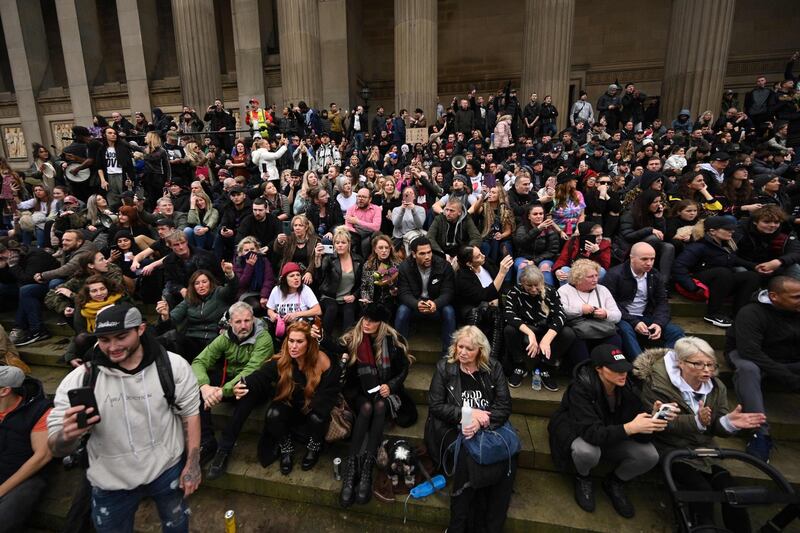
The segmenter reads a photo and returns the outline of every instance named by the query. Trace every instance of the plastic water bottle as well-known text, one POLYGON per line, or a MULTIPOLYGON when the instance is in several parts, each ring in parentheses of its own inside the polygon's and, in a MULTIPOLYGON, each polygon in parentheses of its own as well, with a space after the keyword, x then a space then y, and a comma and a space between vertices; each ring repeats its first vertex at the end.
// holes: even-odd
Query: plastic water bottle
POLYGON ((472 412, 472 408, 468 405, 463 405, 461 408, 461 423, 462 427, 471 424, 473 419, 472 412))
POLYGON ((532 380, 531 388, 535 391, 540 391, 542 388, 542 383, 540 371, 539 369, 536 369, 533 375, 532 380))

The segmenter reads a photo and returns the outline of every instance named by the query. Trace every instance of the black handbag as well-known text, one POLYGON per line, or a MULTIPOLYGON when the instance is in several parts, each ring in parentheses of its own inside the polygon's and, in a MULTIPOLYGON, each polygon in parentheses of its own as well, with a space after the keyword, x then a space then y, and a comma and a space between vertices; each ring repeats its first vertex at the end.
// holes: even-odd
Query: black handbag
MULTIPOLYGON (((567 324, 579 339, 590 340, 595 340, 610 337, 616 333, 616 324, 607 320, 584 316, 581 316, 568 320, 567 324)), ((598 306, 600 306, 599 294, 595 288, 594 292, 598 302, 598 306)))

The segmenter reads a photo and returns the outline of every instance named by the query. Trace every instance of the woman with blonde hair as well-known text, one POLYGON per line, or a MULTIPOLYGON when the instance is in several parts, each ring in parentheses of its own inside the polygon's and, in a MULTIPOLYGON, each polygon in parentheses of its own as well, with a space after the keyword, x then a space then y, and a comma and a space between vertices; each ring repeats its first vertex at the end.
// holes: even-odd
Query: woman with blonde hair
POLYGON ((311 325, 304 321, 289 324, 281 350, 261 367, 234 386, 234 393, 237 400, 247 404, 238 406, 243 412, 250 412, 255 405, 271 400, 264 419, 263 432, 258 444, 258 458, 262 466, 267 467, 280 457, 280 472, 286 476, 292 471, 294 460, 294 444, 292 435, 294 431, 308 436, 306 453, 301 464, 302 471, 310 470, 318 461, 331 413, 340 391, 340 367, 327 356, 320 348, 318 340, 312 333, 311 325))
POLYGON ((277 236, 274 245, 274 252, 279 259, 279 269, 289 262, 297 263, 304 270, 303 283, 310 286, 314 281, 315 263, 315 249, 320 240, 306 215, 297 215, 292 218, 291 223, 292 232, 288 235, 282 233, 277 236))
POLYGON ((476 326, 465 326, 455 332, 446 358, 437 363, 428 394, 429 409, 425 429, 425 443, 429 453, 437 466, 449 464, 455 459, 448 531, 463 532, 470 523, 479 531, 502 531, 510 501, 518 457, 512 456, 507 465, 503 463, 502 475, 495 482, 477 489, 469 483, 468 454, 465 447, 461 447, 458 456, 454 458, 450 446, 461 433, 467 439, 473 438, 482 429, 495 430, 506 424, 511 413, 511 397, 507 381, 500 363, 489 356, 490 351, 489 340, 476 326), (471 407, 471 421, 464 420, 460 427, 462 407, 471 407))
POLYGON ((588 359, 593 347, 603 344, 611 344, 622 349, 622 341, 616 329, 616 324, 621 320, 622 314, 608 288, 598 283, 601 266, 591 259, 578 259, 572 264, 568 277, 568 283, 559 288, 558 292, 567 320, 567 325, 572 328, 576 336, 573 354, 575 364, 588 359))
POLYGON ((203 249, 210 250, 213 248, 214 238, 214 230, 218 224, 220 216, 218 210, 214 207, 210 198, 204 191, 199 190, 196 192, 192 192, 189 201, 189 210, 187 216, 187 226, 184 230, 189 244, 203 249))
POLYGON ((315 271, 318 275, 320 300, 323 310, 323 329, 332 332, 339 318, 343 332, 348 329, 355 323, 358 309, 358 293, 361 287, 362 261, 351 254, 351 239, 350 234, 344 226, 338 226, 333 233, 333 254, 325 254, 323 244, 317 244, 314 251, 315 271))
POLYGON ((506 324, 504 331, 505 343, 509 360, 505 364, 511 387, 519 387, 529 370, 533 372, 539 369, 543 387, 554 392, 559 389, 555 377, 549 373, 554 372, 573 345, 575 338, 571 329, 565 327, 566 319, 558 293, 552 286, 546 284, 543 272, 533 264, 529 264, 522 269, 517 283, 506 295, 504 309, 506 324))
POLYGON ((297 216, 305 213, 312 200, 310 196, 310 191, 321 186, 321 182, 317 174, 313 171, 309 170, 304 173, 300 189, 297 193, 293 203, 293 211, 297 216))
POLYGON ((410 353, 406 339, 390 325, 391 315, 388 309, 375 303, 366 307, 363 317, 336 342, 327 337, 321 343, 328 354, 347 357, 347 370, 342 393, 356 416, 351 438, 350 451, 343 464, 340 503, 341 507, 349 507, 352 503, 365 504, 370 500, 372 492, 372 472, 378 447, 382 441, 386 419, 396 422, 401 427, 410 427, 417 421, 417 411, 414 402, 405 391, 404 384, 410 366, 414 360, 410 353))
POLYGON ((477 213, 481 220, 479 226, 481 232, 482 242, 480 246, 481 252, 498 265, 504 256, 512 254, 512 237, 514 233, 515 225, 514 213, 509 205, 506 191, 499 184, 489 188, 485 196, 480 196, 477 202, 470 207, 469 213, 477 213))
POLYGON ((145 206, 148 211, 152 211, 155 206, 157 199, 163 195, 164 184, 172 179, 172 173, 168 155, 166 151, 162 146, 161 138, 157 132, 151 131, 146 134, 145 139, 145 147, 144 156, 145 168, 142 180, 145 192, 146 200, 145 206))

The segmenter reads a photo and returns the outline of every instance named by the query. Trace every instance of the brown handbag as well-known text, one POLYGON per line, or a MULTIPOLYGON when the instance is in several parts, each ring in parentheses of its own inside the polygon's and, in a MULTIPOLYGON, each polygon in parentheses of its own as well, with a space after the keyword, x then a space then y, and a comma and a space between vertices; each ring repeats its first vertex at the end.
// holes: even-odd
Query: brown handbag
MULTIPOLYGON (((343 395, 339 392, 336 404, 332 409, 330 414, 331 418, 325 438, 326 442, 331 443, 346 439, 350 436, 354 420, 354 415, 343 395)), ((341 366, 340 383, 343 387, 346 378, 348 354, 344 353, 339 362, 341 366)))

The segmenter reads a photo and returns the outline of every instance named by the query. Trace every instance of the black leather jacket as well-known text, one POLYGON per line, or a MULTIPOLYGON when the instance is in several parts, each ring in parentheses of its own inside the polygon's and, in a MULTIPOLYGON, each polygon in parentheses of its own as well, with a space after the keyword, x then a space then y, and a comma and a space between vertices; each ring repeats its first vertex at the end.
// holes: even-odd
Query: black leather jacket
MULTIPOLYGON (((342 273, 341 263, 337 254, 333 256, 325 256, 320 267, 317 271, 317 275, 321 277, 321 283, 319 289, 321 296, 335 299, 341 279, 342 273)), ((354 256, 351 256, 353 265, 354 283, 350 293, 357 297, 361 287, 362 261, 354 256)))
MULTIPOLYGON (((436 465, 441 465, 443 450, 457 437, 461 416, 461 383, 458 363, 448 363, 446 359, 442 359, 437 364, 431 383, 428 396, 429 409, 424 438, 428 452, 436 465)), ((490 429, 494 429, 503 425, 508 419, 511 413, 511 397, 507 380, 498 361, 490 358, 488 371, 480 370, 476 375, 483 385, 487 393, 487 399, 490 403, 490 429)))

